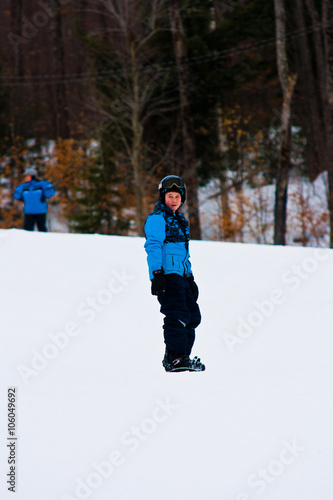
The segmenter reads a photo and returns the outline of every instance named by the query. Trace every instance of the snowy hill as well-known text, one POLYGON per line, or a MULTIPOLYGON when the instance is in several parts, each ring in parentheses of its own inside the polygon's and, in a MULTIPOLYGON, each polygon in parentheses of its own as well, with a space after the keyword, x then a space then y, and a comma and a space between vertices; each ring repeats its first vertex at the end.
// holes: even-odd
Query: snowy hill
POLYGON ((33 500, 167 500, 171 498, 217 500, 332 500, 333 440, 332 430, 333 410, 332 394, 333 250, 248 245, 193 241, 191 248, 193 270, 200 289, 199 301, 203 318, 192 355, 199 355, 206 365, 204 373, 165 373, 160 364, 163 356, 162 319, 157 301, 150 293, 143 239, 138 238, 27 232, 16 230, 0 230, 1 324, 1 472, 0 499, 33 500))

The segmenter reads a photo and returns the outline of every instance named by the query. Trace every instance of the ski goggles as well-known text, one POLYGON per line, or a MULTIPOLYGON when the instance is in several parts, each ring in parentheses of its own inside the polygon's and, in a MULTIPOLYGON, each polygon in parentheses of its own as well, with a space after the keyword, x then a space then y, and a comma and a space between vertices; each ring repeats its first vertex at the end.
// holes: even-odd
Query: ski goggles
POLYGON ((161 181, 160 188, 167 189, 171 188, 174 186, 175 186, 179 189, 183 189, 186 187, 184 182, 181 178, 177 177, 170 176, 165 178, 161 181))

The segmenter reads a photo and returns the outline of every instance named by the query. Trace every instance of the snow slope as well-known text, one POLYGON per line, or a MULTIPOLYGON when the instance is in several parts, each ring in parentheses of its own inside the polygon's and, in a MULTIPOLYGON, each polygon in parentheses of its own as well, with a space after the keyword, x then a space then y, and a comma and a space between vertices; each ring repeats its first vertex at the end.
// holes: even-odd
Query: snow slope
POLYGON ((1 326, 1 388, 0 499, 31 500, 168 500, 172 498, 218 500, 331 500, 333 495, 332 471, 333 467, 332 398, 333 250, 264 246, 192 241, 191 246, 192 264, 200 292, 199 298, 203 319, 192 354, 200 356, 207 368, 204 373, 165 373, 161 365, 164 349, 158 303, 150 294, 143 238, 27 232, 17 230, 0 230, 1 326), (8 437, 8 389, 15 390, 15 436, 8 437), (10 490, 10 458, 16 461, 11 471, 15 494, 10 490))

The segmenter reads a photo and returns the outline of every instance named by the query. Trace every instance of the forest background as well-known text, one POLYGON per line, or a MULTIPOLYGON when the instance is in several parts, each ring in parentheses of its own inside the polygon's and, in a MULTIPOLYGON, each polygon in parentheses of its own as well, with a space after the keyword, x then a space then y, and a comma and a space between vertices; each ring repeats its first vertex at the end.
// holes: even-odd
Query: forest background
POLYGON ((1 0, 0 54, 0 228, 22 227, 22 206, 11 198, 15 187, 24 180, 23 171, 29 165, 37 165, 39 176, 53 182, 58 195, 51 201, 51 211, 67 230, 88 233, 143 235, 143 222, 156 203, 157 185, 163 176, 173 173, 184 177, 188 190, 186 213, 190 221, 192 238, 208 237, 228 241, 253 241, 264 243, 333 246, 333 0, 230 0, 224 1, 178 0, 1 0))

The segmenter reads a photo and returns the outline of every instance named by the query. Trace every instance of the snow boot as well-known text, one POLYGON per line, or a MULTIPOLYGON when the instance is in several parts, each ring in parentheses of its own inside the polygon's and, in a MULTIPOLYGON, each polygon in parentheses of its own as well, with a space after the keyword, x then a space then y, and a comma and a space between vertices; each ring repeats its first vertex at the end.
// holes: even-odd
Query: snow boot
POLYGON ((200 362, 200 358, 196 357, 191 360, 188 355, 174 351, 166 349, 164 358, 162 363, 164 367, 167 372, 192 371, 205 371, 205 366, 200 362))
POLYGON ((193 359, 194 360, 190 360, 190 371, 203 371, 205 370, 205 366, 202 362, 201 364, 200 357, 199 359, 196 355, 193 359))
POLYGON ((190 365, 189 357, 182 353, 177 352, 166 348, 165 353, 164 359, 163 359, 162 363, 166 371, 183 371, 188 369, 190 365))
POLYGON ((164 359, 162 363, 164 367, 167 372, 171 372, 186 371, 190 369, 190 365, 191 361, 188 356, 184 355, 182 355, 182 356, 175 359, 170 363, 164 359))

